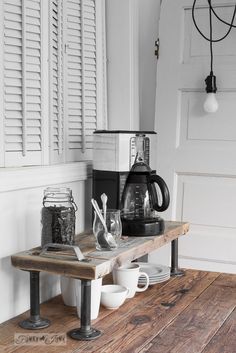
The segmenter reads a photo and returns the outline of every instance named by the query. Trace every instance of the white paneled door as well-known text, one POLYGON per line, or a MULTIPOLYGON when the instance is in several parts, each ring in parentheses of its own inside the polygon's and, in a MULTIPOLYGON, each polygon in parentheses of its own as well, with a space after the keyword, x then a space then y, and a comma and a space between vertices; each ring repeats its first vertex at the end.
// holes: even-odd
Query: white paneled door
MULTIPOLYGON (((232 29, 228 37, 221 42, 213 44, 214 58, 214 73, 217 78, 217 99, 220 107, 216 113, 208 114, 203 111, 203 103, 206 96, 205 89, 205 78, 210 74, 210 54, 209 43, 199 35, 193 23, 191 14, 192 0, 166 0, 162 2, 160 21, 160 55, 157 66, 156 124, 155 128, 158 134, 157 165, 157 171, 166 181, 169 187, 172 201, 169 210, 163 215, 166 219, 190 221, 191 225, 189 236, 183 238, 180 242, 180 264, 186 267, 231 272, 236 272, 236 28, 232 29)), ((204 34, 209 35, 209 18, 208 1, 198 0, 196 4, 195 18, 204 34)), ((234 11, 235 0, 211 0, 217 14, 225 20, 230 22, 234 11)), ((213 17, 213 38, 220 37, 227 32, 228 28, 213 17)))

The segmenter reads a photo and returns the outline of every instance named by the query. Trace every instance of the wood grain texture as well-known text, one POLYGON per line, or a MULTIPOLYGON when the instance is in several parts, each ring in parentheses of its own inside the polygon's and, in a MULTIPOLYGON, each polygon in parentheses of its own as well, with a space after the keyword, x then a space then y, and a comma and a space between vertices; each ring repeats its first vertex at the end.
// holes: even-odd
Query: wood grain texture
MULTIPOLYGON (((113 311, 101 307, 98 319, 92 322, 93 327, 100 329, 103 333, 101 337, 95 341, 89 342, 72 340, 68 336, 65 346, 40 345, 36 347, 28 346, 18 346, 14 344, 14 333, 20 333, 24 334, 33 333, 19 327, 18 322, 28 317, 29 311, 5 323, 0 325, 0 353, 31 353, 33 349, 38 353, 58 353, 62 352, 71 353, 87 352, 110 353, 160 352, 165 353, 169 351, 174 352, 183 352, 174 348, 184 346, 184 341, 190 334, 194 336, 195 347, 203 347, 205 342, 212 343, 209 338, 213 331, 210 327, 216 328, 216 321, 218 325, 220 317, 223 330, 224 325, 223 318, 227 316, 233 306, 233 301, 232 287, 223 286, 224 276, 217 273, 209 273, 201 271, 187 270, 185 276, 173 278, 166 282, 149 287, 147 291, 136 294, 134 298, 126 300, 124 304, 117 310, 113 311), (210 314, 209 328, 204 322, 204 318, 207 314, 209 310, 210 314), (229 304, 224 303, 222 299, 223 294, 229 304), (156 343, 162 337, 162 346, 156 343), (172 336, 164 335, 171 331, 172 336), (170 336, 172 340, 172 347, 170 343, 170 336), (216 306, 219 299, 219 308, 216 306), (212 310, 208 309, 209 304, 212 310)), ((64 334, 75 327, 79 327, 79 321, 74 307, 66 307, 59 296, 41 305, 41 315, 51 320, 52 326, 34 333, 60 333, 64 334)), ((107 277, 106 282, 110 281, 112 277, 107 277)), ((199 353, 203 350, 195 350, 194 353, 199 353)), ((227 274, 226 281, 229 279, 227 274)))
POLYGON ((155 286, 142 293, 137 293, 134 299, 127 301, 125 305, 118 311, 112 315, 113 324, 111 326, 108 320, 102 320, 99 324, 104 333, 102 341, 97 340, 94 345, 91 344, 85 348, 89 348, 89 352, 96 352, 103 349, 106 352, 129 352, 131 353, 138 352, 143 345, 149 342, 160 332, 168 326, 175 316, 181 312, 203 291, 218 277, 218 274, 208 274, 203 272, 193 271, 188 271, 185 276, 177 278, 173 278, 165 285, 160 288, 155 286), (190 289, 186 293, 184 289, 190 289), (171 305, 166 306, 167 302, 171 305))
POLYGON ((211 340, 202 353, 232 353, 236 352, 236 309, 234 309, 234 310, 221 327, 216 334, 211 340))
MULTIPOLYGON (((196 299, 193 304, 185 309, 168 327, 168 328, 159 334, 154 338, 149 346, 139 351, 141 352, 158 353, 195 353, 202 352, 231 314, 236 309, 236 297, 235 292, 236 276, 230 275, 232 286, 224 285, 223 276, 218 279, 202 293, 196 299)), ((231 353, 236 352, 233 349, 231 353)), ((229 276, 226 276, 226 281, 229 276)))
MULTIPOLYGON (((113 311, 100 307, 99 318, 92 322, 92 326, 102 331, 102 336, 93 342, 77 341, 73 340, 66 336, 66 342, 65 346, 42 345, 36 346, 16 345, 14 339, 16 333, 27 335, 33 331, 24 330, 18 326, 19 321, 29 317, 29 311, 0 325, 0 353, 31 353, 33 349, 38 353, 86 353, 178 353, 236 353, 236 275, 224 274, 192 270, 186 270, 184 277, 172 277, 166 282, 149 287, 144 293, 136 293, 135 297, 127 300, 118 310, 113 311)), ((79 240, 81 248, 91 262, 78 264, 71 254, 65 253, 69 258, 65 264, 65 260, 36 256, 40 258, 37 263, 38 269, 44 265, 44 270, 54 273, 60 273, 74 277, 84 276, 92 279, 108 274, 116 263, 121 264, 124 260, 137 258, 155 248, 163 245, 188 231, 188 223, 182 223, 170 222, 165 234, 159 237, 138 238, 134 239, 129 238, 124 249, 120 248, 115 252, 108 253, 96 252, 91 244, 93 240, 91 234, 81 234, 79 240)), ((63 305, 61 297, 59 296, 41 305, 41 315, 51 320, 51 326, 45 329, 32 332, 46 334, 65 334, 70 330, 80 326, 79 320, 76 313, 76 308, 63 305)), ((24 252, 13 257, 16 267, 25 263, 28 269, 35 269, 31 254, 24 252)), ((111 283, 112 279, 110 274, 104 278, 104 283, 111 283)))
POLYGON ((130 237, 123 239, 120 247, 113 251, 96 251, 94 237, 89 233, 84 233, 77 236, 76 241, 88 261, 89 262, 80 262, 68 252, 62 252, 63 256, 67 255, 68 259, 67 260, 57 253, 50 252, 49 256, 39 256, 40 248, 37 248, 25 251, 12 256, 12 265, 23 270, 46 271, 55 274, 65 275, 77 278, 95 279, 103 276, 109 273, 115 265, 120 265, 126 261, 130 260, 131 261, 148 253, 187 233, 189 229, 189 224, 182 222, 166 222, 164 234, 156 236, 146 237, 130 237))

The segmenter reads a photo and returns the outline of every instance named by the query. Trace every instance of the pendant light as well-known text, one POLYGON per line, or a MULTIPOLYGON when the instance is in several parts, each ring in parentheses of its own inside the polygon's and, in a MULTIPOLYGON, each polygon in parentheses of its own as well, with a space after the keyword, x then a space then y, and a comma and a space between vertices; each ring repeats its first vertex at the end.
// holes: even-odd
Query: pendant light
POLYGON ((206 93, 207 93, 205 101, 203 107, 206 113, 213 113, 217 111, 219 106, 216 97, 216 93, 217 89, 216 84, 216 77, 213 73, 213 71, 211 71, 209 76, 205 79, 206 87, 206 93))
POLYGON ((217 89, 216 84, 216 77, 213 72, 213 42, 217 42, 221 41, 227 37, 233 27, 236 28, 233 24, 235 18, 236 10, 236 6, 235 4, 233 15, 230 23, 223 20, 218 16, 211 4, 211 0, 207 0, 209 7, 209 20, 210 34, 210 38, 206 37, 199 28, 196 22, 195 17, 195 10, 196 0, 194 0, 192 8, 192 17, 194 24, 196 28, 203 38, 207 40, 210 44, 210 73, 205 80, 206 86, 206 91, 207 95, 203 106, 204 110, 208 113, 213 113, 217 111, 219 106, 216 97, 216 93, 217 89), (212 14, 221 22, 230 27, 229 28, 226 34, 222 37, 218 39, 213 39, 212 16, 212 14))
POLYGON ((213 53, 212 32, 212 15, 211 6, 209 6, 209 14, 210 34, 210 62, 211 68, 210 75, 205 79, 206 87, 206 93, 207 93, 205 101, 203 107, 206 113, 215 113, 218 109, 218 103, 216 97, 216 93, 217 89, 216 84, 216 77, 213 73, 213 53))

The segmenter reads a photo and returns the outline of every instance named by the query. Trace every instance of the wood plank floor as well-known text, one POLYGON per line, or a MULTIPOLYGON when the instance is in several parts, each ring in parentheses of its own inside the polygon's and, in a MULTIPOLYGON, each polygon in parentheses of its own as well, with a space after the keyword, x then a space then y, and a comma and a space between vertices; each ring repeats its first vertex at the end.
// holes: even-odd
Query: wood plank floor
POLYGON ((33 351, 40 353, 62 352, 69 353, 91 352, 102 353, 198 353, 236 353, 236 275, 224 274, 192 270, 185 270, 185 276, 172 278, 167 282, 149 287, 147 291, 136 294, 134 298, 126 300, 125 304, 117 310, 113 311, 101 308, 98 319, 93 321, 93 326, 101 330, 103 334, 99 339, 90 342, 73 340, 65 335, 67 331, 79 326, 75 308, 64 306, 60 296, 53 299, 41 305, 41 315, 50 319, 52 323, 49 328, 38 331, 29 331, 21 329, 18 325, 19 321, 27 317, 28 312, 0 325, 0 353, 29 353, 33 351), (21 344, 16 335, 22 334, 21 339, 28 339, 29 335, 44 335, 44 340, 38 345, 21 344), (46 342, 45 338, 49 334, 60 334, 65 338, 60 345, 53 342, 46 342))

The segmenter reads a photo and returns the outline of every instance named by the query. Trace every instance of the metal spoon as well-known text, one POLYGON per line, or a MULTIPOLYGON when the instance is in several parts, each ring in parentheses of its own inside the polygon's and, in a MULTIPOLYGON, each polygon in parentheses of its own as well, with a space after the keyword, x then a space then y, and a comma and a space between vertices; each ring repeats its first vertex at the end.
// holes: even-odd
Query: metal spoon
POLYGON ((101 195, 101 199, 103 207, 104 220, 106 224, 106 216, 107 204, 107 200, 108 198, 106 194, 104 193, 101 195))
POLYGON ((99 207, 96 201, 97 200, 92 199, 91 201, 98 216, 104 228, 104 231, 106 232, 101 232, 99 236, 100 238, 100 243, 104 244, 105 241, 107 243, 109 248, 116 248, 117 246, 117 245, 111 233, 109 233, 105 222, 99 207))
POLYGON ((105 244, 104 243, 104 242, 107 243, 109 248, 116 248, 117 246, 117 245, 111 233, 109 233, 105 222, 101 212, 97 203, 96 200, 92 199, 91 202, 102 224, 104 228, 104 233, 102 233, 100 234, 100 238, 102 237, 100 244, 101 243, 105 244))

